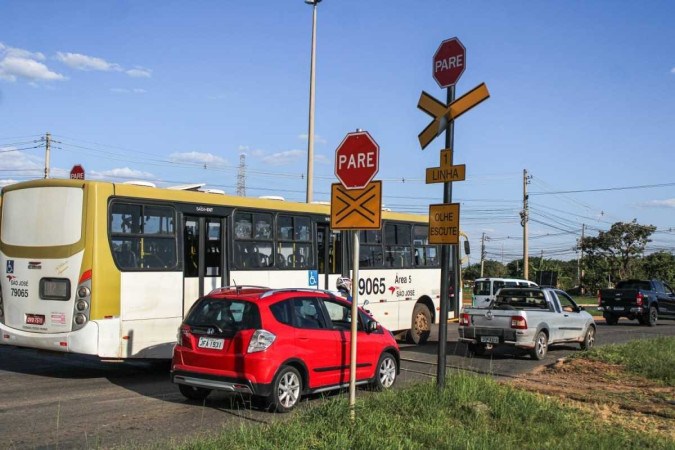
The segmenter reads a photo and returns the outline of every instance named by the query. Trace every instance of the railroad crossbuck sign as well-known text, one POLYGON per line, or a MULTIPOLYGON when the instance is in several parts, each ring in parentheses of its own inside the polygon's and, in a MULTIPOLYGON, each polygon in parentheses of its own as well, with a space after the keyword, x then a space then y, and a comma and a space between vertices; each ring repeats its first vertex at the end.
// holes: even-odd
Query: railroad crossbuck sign
POLYGON ((440 204, 430 205, 429 212, 429 244, 458 244, 460 235, 459 220, 460 205, 457 203, 451 203, 449 204, 440 204))
POLYGON ((427 93, 423 91, 418 103, 418 108, 422 110, 434 118, 434 119, 418 136, 422 149, 426 148, 431 141, 444 132, 450 121, 454 120, 489 97, 489 92, 485 83, 482 83, 448 105, 436 99, 427 93))
POLYGON ((377 229, 381 229, 381 213, 382 185, 382 181, 372 181, 363 189, 347 189, 339 183, 332 184, 331 195, 331 228, 337 230, 356 230, 377 229))
POLYGON ((452 149, 445 149, 441 150, 440 167, 426 168, 426 184, 437 183, 441 183, 459 181, 465 181, 465 164, 453 166, 451 163, 452 159, 452 149))

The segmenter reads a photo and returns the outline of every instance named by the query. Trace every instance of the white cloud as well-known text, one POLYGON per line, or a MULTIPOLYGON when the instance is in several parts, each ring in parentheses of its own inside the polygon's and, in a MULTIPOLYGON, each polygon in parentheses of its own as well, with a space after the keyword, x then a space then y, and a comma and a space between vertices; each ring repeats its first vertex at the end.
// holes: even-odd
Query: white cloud
POLYGON ((22 178, 19 180, 11 178, 0 179, 0 186, 4 186, 28 179, 42 178, 44 174, 44 164, 43 159, 17 150, 13 147, 0 147, 0 166, 6 172, 16 172, 11 176, 22 178))
POLYGON ((211 165, 223 165, 228 162, 224 159, 210 153, 205 153, 193 151, 191 152, 175 153, 169 154, 169 158, 172 162, 183 163, 195 163, 211 165))
POLYGON ((675 74, 675 67, 673 67, 670 72, 674 74, 675 74))
POLYGON ((266 156, 262 158, 263 162, 268 164, 277 166, 292 163, 300 159, 306 155, 306 151, 302 150, 290 150, 276 153, 266 156))
POLYGON ((653 200, 645 202, 640 203, 639 206, 648 207, 658 207, 671 208, 675 208, 675 198, 670 198, 672 199, 658 200, 653 200))
POLYGON ((64 80, 67 78, 56 72, 50 70, 47 66, 35 59, 44 59, 41 53, 32 53, 24 50, 8 48, 3 45, 0 49, 0 79, 2 79, 13 82, 18 78, 22 78, 31 81, 47 81, 64 80))
POLYGON ((88 178, 98 179, 107 178, 138 179, 138 178, 145 179, 153 179, 156 177, 151 173, 132 169, 128 167, 122 168, 116 168, 108 170, 102 171, 91 171, 91 176, 87 175, 88 178))
POLYGON ((10 179, 0 179, 0 187, 2 187, 17 183, 18 182, 19 182, 18 180, 10 179))
MULTIPOLYGON (((324 138, 317 134, 314 134, 314 143, 317 144, 325 144, 328 142, 324 138)), ((306 133, 304 134, 299 134, 298 138, 305 141, 308 141, 308 134, 306 133)))
POLYGON ((152 74, 152 70, 139 67, 135 67, 137 68, 127 70, 124 72, 128 75, 132 77, 139 78, 150 78, 152 74))
POLYGON ((314 157, 314 162, 320 164, 333 164, 334 162, 334 158, 332 157, 329 158, 328 156, 320 154, 315 154, 314 157))
POLYGON ((31 52, 27 50, 5 46, 4 44, 0 42, 0 54, 3 54, 8 57, 13 57, 25 59, 31 59, 41 61, 45 60, 45 56, 40 52, 31 52))
POLYGON ((131 89, 123 88, 111 88, 110 91, 115 93, 130 94, 128 93, 140 94, 144 94, 148 92, 144 89, 138 88, 131 89))
POLYGON ((90 71, 121 71, 123 70, 121 66, 117 64, 108 62, 101 58, 89 56, 77 53, 69 53, 57 52, 56 59, 70 67, 77 70, 90 71))

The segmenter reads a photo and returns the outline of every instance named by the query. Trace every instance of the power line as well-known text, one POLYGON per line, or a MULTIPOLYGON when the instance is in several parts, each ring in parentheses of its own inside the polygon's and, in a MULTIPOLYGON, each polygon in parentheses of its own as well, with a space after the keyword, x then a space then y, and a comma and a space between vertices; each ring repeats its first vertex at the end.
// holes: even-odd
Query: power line
POLYGON ((671 182, 669 183, 665 183, 648 185, 626 186, 622 187, 602 188, 595 189, 577 190, 562 191, 546 192, 533 192, 529 195, 548 195, 559 194, 582 193, 590 192, 613 191, 654 188, 675 186, 675 182, 671 182))

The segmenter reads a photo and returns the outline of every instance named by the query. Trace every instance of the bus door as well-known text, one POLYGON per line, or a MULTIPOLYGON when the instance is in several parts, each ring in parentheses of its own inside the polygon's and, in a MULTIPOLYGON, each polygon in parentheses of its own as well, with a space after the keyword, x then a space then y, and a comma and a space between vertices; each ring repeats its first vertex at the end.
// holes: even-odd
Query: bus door
POLYGON ((198 298, 209 293, 212 289, 227 285, 226 249, 225 243, 226 223, 226 218, 214 217, 199 217, 186 215, 183 219, 183 249, 184 277, 183 316, 185 316, 192 305, 198 298))
POLYGON ((341 273, 346 273, 347 268, 343 266, 342 232, 335 232, 330 229, 329 224, 323 223, 317 223, 317 253, 316 258, 318 269, 318 289, 336 290, 335 282, 341 273))

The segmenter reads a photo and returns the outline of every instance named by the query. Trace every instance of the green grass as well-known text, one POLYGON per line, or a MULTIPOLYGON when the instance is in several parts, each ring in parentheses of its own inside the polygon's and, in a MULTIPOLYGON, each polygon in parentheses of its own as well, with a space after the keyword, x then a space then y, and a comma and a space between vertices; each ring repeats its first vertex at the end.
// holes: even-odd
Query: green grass
MULTIPOLYGON (((453 372, 446 377, 446 387, 440 391, 434 383, 422 383, 381 393, 362 395, 357 400, 354 421, 350 420, 350 412, 346 394, 324 402, 313 400, 316 404, 296 412, 285 420, 277 421, 269 425, 245 425, 225 431, 221 435, 192 441, 179 447, 186 450, 219 449, 455 449, 629 449, 633 448, 674 449, 675 441, 645 432, 630 431, 614 425, 608 430, 607 425, 587 412, 561 405, 557 400, 520 390, 495 382, 492 378, 453 372)), ((620 364, 636 374, 659 380, 666 385, 673 386, 675 373, 675 337, 664 337, 596 348, 573 356, 620 364)))
POLYGON ((668 336, 645 340, 635 340, 625 344, 617 345, 611 345, 595 348, 588 352, 575 353, 572 357, 577 357, 607 362, 624 366, 628 371, 660 382, 667 386, 675 386, 675 337, 668 336))
POLYGON ((275 449, 279 448, 310 449, 557 449, 671 448, 675 444, 667 439, 614 427, 609 432, 589 414, 560 405, 557 401, 499 384, 490 378, 454 373, 446 377, 446 389, 440 390, 432 383, 424 383, 405 388, 359 398, 355 410, 355 420, 351 423, 347 398, 332 400, 297 413, 287 421, 263 426, 243 426, 237 430, 227 431, 219 437, 196 441, 180 448, 187 449, 275 449))

